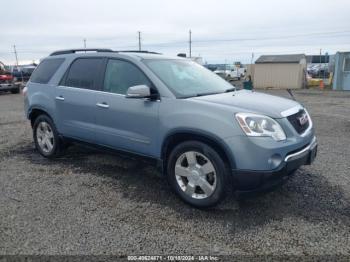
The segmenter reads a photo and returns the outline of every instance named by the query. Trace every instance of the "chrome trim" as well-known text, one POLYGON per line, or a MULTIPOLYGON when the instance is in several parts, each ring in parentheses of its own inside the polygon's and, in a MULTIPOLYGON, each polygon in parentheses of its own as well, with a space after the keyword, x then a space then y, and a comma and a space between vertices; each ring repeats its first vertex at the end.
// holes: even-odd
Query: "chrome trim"
POLYGON ((303 108, 307 115, 309 122, 309 127, 301 134, 299 135, 302 137, 306 137, 304 136, 308 135, 309 131, 313 128, 313 123, 309 114, 307 110, 305 109, 307 108, 303 108))
POLYGON ((64 101, 65 100, 64 97, 60 96, 56 96, 55 99, 57 100, 64 101))
MULTIPOLYGON (((75 90, 80 89, 78 90, 83 90, 87 92, 98 93, 103 94, 107 94, 115 96, 125 97, 126 99, 126 95, 122 94, 115 93, 109 92, 98 90, 87 89, 83 88, 76 87, 72 87, 60 85, 58 86, 53 86, 55 87, 68 89, 75 90)), ((156 100, 152 100, 152 102, 160 102, 160 98, 156 100)), ((143 99, 146 100, 148 99, 143 99)), ((140 98, 139 100, 141 100, 140 98)))
POLYGON ((116 96, 120 96, 125 97, 125 95, 116 93, 109 92, 97 90, 88 89, 84 88, 74 87, 72 87, 60 85, 56 87, 61 88, 75 90, 84 90, 86 92, 97 93, 108 94, 116 96))
POLYGON ((298 113, 300 110, 305 109, 300 105, 296 105, 298 106, 295 106, 280 113, 282 117, 287 117, 294 114, 298 113))
POLYGON ((103 108, 109 108, 109 105, 104 103, 97 103, 96 106, 103 108))
POLYGON ((292 159, 293 161, 293 159, 297 159, 302 155, 307 152, 315 148, 316 145, 317 147, 317 142, 316 137, 314 137, 309 145, 303 149, 297 152, 286 156, 284 160, 286 162, 287 162, 292 159))

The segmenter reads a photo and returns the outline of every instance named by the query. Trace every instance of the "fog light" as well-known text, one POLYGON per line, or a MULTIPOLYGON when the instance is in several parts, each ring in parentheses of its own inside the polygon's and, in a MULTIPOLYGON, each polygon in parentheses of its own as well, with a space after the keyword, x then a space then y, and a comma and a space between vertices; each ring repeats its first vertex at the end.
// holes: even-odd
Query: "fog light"
POLYGON ((268 162, 271 168, 274 169, 278 167, 281 163, 282 162, 282 158, 281 155, 277 154, 272 155, 269 159, 268 162))

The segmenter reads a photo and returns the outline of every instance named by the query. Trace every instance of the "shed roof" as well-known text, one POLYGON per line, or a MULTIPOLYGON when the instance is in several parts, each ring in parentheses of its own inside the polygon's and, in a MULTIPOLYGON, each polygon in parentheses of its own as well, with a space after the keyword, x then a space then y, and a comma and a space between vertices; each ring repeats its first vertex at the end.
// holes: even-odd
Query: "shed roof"
POLYGON ((263 55, 258 58, 255 63, 259 64, 266 63, 298 63, 302 60, 301 59, 305 58, 305 55, 303 54, 293 54, 289 55, 263 55))

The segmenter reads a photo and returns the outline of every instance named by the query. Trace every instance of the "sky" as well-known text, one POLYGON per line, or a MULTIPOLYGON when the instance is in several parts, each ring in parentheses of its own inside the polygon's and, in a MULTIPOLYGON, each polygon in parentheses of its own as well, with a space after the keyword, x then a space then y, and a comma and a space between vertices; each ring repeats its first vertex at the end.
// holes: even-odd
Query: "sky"
POLYGON ((43 58, 55 50, 75 48, 83 48, 85 38, 87 48, 110 48, 114 50, 138 49, 138 31, 141 32, 142 50, 156 51, 168 55, 176 55, 180 53, 189 53, 189 30, 192 30, 192 56, 201 56, 207 63, 231 63, 237 60, 246 63, 256 60, 261 54, 295 54, 299 53, 312 54, 326 53, 333 54, 338 51, 350 51, 350 0, 296 0, 292 1, 276 0, 172 0, 26 0, 0 0, 1 11, 0 38, 0 61, 9 64, 15 64, 14 44, 18 53, 19 63, 26 63, 43 58))

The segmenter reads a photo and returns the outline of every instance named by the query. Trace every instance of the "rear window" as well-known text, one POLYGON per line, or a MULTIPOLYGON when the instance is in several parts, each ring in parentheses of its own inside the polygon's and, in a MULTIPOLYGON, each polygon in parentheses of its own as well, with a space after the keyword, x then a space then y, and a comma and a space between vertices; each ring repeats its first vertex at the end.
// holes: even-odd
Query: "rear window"
POLYGON ((31 82, 39 83, 43 84, 47 84, 50 80, 54 74, 63 62, 65 60, 62 58, 57 58, 55 59, 51 59, 43 60, 36 69, 33 73, 30 79, 31 82))
POLYGON ((67 74, 65 81, 65 86, 94 90, 97 89, 97 85, 99 76, 103 63, 103 59, 99 58, 79 58, 73 62, 67 74))

